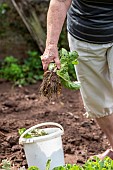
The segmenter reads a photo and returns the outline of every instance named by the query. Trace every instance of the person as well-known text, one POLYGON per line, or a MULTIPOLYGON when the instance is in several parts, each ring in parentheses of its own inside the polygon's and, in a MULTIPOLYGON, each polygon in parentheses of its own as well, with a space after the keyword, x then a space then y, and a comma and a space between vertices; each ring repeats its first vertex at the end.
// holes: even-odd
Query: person
POLYGON ((78 80, 81 82, 81 86, 80 90, 83 101, 86 111, 86 115, 88 118, 92 118, 96 120, 100 127, 106 135, 110 144, 111 148, 107 149, 104 153, 99 154, 100 159, 103 159, 106 155, 113 159, 113 1, 111 0, 65 0, 51 0, 50 3, 47 16, 47 32, 46 47, 44 53, 42 57, 42 62, 44 71, 46 71, 50 62, 55 62, 58 69, 60 69, 60 63, 58 53, 58 49, 57 47, 60 34, 65 20, 67 15, 67 26, 69 46, 71 51, 77 50, 79 57, 79 64, 75 67, 78 80))

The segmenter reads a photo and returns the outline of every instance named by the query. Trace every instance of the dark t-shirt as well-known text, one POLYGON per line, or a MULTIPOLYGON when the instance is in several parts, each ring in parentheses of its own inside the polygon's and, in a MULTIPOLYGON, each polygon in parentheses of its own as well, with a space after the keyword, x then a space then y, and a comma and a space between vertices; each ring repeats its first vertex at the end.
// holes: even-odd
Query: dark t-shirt
POLYGON ((100 43, 98 44, 113 42, 113 0, 72 0, 72 3, 70 8, 67 14, 67 28, 70 34, 76 38, 85 41, 95 43, 100 43))

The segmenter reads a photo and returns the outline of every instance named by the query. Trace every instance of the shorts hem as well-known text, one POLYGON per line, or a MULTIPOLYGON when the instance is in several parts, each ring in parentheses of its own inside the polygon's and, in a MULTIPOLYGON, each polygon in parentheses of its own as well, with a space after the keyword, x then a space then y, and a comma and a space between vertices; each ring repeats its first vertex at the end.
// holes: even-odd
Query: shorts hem
POLYGON ((87 112, 83 115, 87 118, 93 119, 96 118, 100 118, 111 115, 112 113, 113 115, 113 111, 111 112, 107 112, 103 114, 96 114, 90 111, 88 112, 87 112))

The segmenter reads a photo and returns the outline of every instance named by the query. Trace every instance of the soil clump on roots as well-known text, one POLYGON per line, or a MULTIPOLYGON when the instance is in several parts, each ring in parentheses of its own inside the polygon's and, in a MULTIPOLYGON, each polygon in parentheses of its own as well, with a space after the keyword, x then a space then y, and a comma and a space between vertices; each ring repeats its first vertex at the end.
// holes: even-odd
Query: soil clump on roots
POLYGON ((44 96, 48 98, 49 99, 56 97, 58 97, 61 93, 61 88, 62 90, 60 79, 54 70, 50 70, 52 71, 47 71, 44 73, 44 77, 42 83, 40 87, 40 91, 39 91, 41 96, 44 96))

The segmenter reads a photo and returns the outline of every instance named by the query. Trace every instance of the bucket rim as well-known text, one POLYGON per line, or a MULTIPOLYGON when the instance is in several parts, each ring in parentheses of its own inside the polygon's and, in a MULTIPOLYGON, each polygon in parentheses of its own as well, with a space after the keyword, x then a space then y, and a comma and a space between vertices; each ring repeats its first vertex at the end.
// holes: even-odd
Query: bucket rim
MULTIPOLYGON (((19 144, 32 143, 38 142, 45 141, 55 138, 56 138, 64 134, 64 130, 62 126, 60 124, 52 122, 48 122, 44 123, 41 123, 34 126, 33 126, 25 131, 20 137, 19 140, 19 144), (56 132, 42 136, 29 138, 24 138, 24 135, 36 128, 38 127, 45 126, 46 125, 50 125, 57 126, 57 130, 58 129, 56 132)), ((49 128, 44 128, 47 129, 51 129, 49 128)), ((53 130, 53 127, 52 128, 53 130)))

